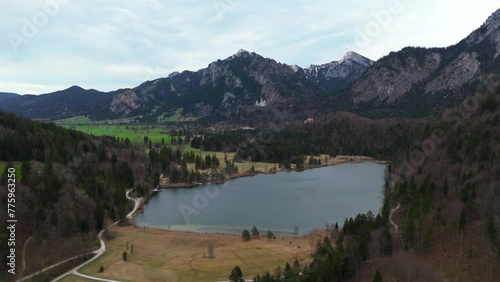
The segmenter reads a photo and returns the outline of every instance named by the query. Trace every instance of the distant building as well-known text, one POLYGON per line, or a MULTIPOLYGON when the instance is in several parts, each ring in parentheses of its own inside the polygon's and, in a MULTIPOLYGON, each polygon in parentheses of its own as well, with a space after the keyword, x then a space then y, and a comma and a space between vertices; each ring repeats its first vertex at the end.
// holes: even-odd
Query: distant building
POLYGON ((261 97, 260 101, 256 101, 255 104, 255 106, 260 107, 266 107, 267 105, 267 101, 265 100, 261 97))
POLYGON ((314 118, 307 118, 304 122, 304 124, 313 123, 314 122, 314 118))

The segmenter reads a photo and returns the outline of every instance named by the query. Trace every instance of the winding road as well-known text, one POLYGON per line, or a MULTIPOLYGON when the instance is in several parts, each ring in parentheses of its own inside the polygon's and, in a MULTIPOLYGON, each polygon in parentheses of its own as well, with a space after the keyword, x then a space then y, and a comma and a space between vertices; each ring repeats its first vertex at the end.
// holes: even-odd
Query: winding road
POLYGON ((25 242, 22 249, 22 269, 21 274, 20 276, 22 277, 26 268, 26 251, 27 247, 31 240, 32 240, 33 236, 30 236, 25 242))
MULTIPOLYGON (((104 240, 102 239, 102 235, 105 230, 112 227, 119 223, 117 221, 107 227, 99 232, 98 237, 100 241, 100 248, 93 252, 80 255, 73 257, 50 266, 43 269, 35 273, 22 278, 16 281, 18 282, 27 281, 32 278, 42 273, 65 263, 87 255, 94 254, 94 257, 85 262, 69 271, 52 280, 52 282, 58 281, 69 275, 74 275, 82 277, 88 279, 97 281, 116 282, 122 282, 117 280, 113 280, 90 276, 78 272, 79 269, 85 266, 95 260, 99 258, 106 250, 106 246, 104 240)), ((128 190, 126 193, 126 198, 134 202, 134 207, 132 211, 127 215, 127 219, 132 219, 133 215, 139 208, 143 199, 142 197, 138 198, 131 198, 129 195, 132 190, 128 190)))
POLYGON ((398 209, 399 211, 400 205, 400 203, 398 203, 396 207, 392 209, 391 208, 389 220, 391 225, 394 227, 396 235, 397 234, 399 234, 398 228, 399 229, 398 225, 393 221, 393 215, 398 209))

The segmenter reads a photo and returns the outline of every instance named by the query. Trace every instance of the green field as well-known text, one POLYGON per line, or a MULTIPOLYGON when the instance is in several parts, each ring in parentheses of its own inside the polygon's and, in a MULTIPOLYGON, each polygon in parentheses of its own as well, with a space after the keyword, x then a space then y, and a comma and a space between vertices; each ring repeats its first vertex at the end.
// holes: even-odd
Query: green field
POLYGON ((86 116, 77 116, 79 117, 74 117, 55 121, 56 123, 61 124, 71 125, 72 124, 83 124, 92 123, 92 121, 86 116))
POLYGON ((157 121, 160 122, 174 122, 191 121, 195 121, 198 119, 194 117, 183 117, 181 114, 183 108, 179 108, 181 109, 177 109, 175 112, 165 113, 161 114, 163 115, 158 116, 157 121))
POLYGON ((172 137, 168 133, 168 128, 161 126, 155 125, 157 126, 147 125, 79 125, 67 125, 64 127, 73 129, 89 134, 96 136, 112 136, 122 138, 124 139, 127 138, 133 143, 144 143, 144 137, 147 136, 154 143, 160 143, 163 137, 166 142, 170 143, 172 137))
MULTIPOLYGON (((112 136, 122 138, 128 138, 133 143, 139 144, 144 143, 144 137, 147 136, 154 143, 160 143, 163 137, 166 145, 170 144, 172 138, 167 127, 159 125, 146 125, 66 125, 65 127, 73 129, 96 136, 112 136)), ((259 171, 267 171, 278 166, 278 164, 272 163, 240 162, 236 162, 236 166, 238 167, 239 172, 245 172, 250 170, 252 166, 259 171)), ((211 152, 193 148, 189 143, 182 146, 184 151, 192 151, 196 154, 200 154, 203 158, 207 155, 211 155, 215 154, 220 161, 220 168, 225 168, 224 156, 224 152, 211 152)), ((235 152, 228 152, 227 157, 229 161, 233 160, 235 156, 235 152)), ((187 165, 189 169, 194 169, 195 165, 191 163, 187 165)))
MULTIPOLYGON (((16 170, 15 172, 16 178, 19 182, 20 181, 22 177, 21 170, 21 163, 17 162, 13 162, 13 166, 16 170)), ((7 167, 7 162, 0 162, 0 177, 4 172, 4 171, 7 167)))
POLYGON ((134 121, 135 117, 124 118, 120 119, 108 120, 93 121, 87 116, 76 116, 78 117, 73 117, 54 121, 55 123, 63 126, 80 125, 110 125, 124 123, 129 123, 133 121, 134 121))
MULTIPOLYGON (((91 120, 88 116, 78 116, 76 117, 67 118, 54 121, 57 124, 64 126, 101 126, 110 125, 125 124, 129 124, 135 121, 136 117, 120 118, 121 119, 103 120, 95 121, 91 120)), ((181 111, 182 113, 183 107, 174 111, 166 112, 161 115, 157 117, 157 122, 167 122, 171 123, 180 122, 190 122, 198 120, 196 117, 188 116, 182 116, 181 111)))

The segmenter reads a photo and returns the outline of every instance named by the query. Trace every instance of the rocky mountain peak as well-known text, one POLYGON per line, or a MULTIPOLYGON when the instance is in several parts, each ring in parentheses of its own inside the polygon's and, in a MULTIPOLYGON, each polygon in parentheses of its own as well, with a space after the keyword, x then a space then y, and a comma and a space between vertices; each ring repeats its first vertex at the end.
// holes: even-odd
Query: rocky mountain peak
POLYGON ((233 58, 244 57, 253 56, 257 54, 253 52, 250 52, 244 49, 241 49, 239 50, 233 55, 229 57, 230 59, 233 58))
POLYGON ((481 27, 476 30, 465 39, 466 45, 473 45, 478 43, 489 37, 491 41, 497 45, 497 50, 500 51, 500 9, 496 10, 485 22, 481 27))
POLYGON ((238 53, 235 53, 235 56, 242 55, 246 55, 251 53, 244 49, 240 49, 236 52, 238 53))
POLYGON ((173 72, 168 75, 168 78, 172 78, 180 74, 180 72, 176 71, 173 72))
POLYGON ((303 75, 308 79, 316 83, 322 88, 328 91, 336 90, 344 88, 350 83, 360 77, 374 62, 367 58, 355 52, 351 51, 345 54, 339 61, 332 61, 328 63, 320 65, 312 65, 307 68, 302 68, 296 65, 288 66, 295 72, 303 75))
POLYGON ((345 63, 349 61, 352 61, 358 63, 362 65, 369 66, 373 64, 373 61, 353 51, 350 51, 346 53, 338 63, 340 64, 345 63))
POLYGON ((500 33, 500 9, 499 9, 493 13, 485 22, 481 27, 480 30, 482 29, 483 31, 483 37, 496 33, 496 37, 498 38, 498 34, 500 33))
POLYGON ((485 26, 489 27, 495 24, 498 26, 498 25, 500 21, 500 9, 498 9, 486 20, 485 25, 485 26))

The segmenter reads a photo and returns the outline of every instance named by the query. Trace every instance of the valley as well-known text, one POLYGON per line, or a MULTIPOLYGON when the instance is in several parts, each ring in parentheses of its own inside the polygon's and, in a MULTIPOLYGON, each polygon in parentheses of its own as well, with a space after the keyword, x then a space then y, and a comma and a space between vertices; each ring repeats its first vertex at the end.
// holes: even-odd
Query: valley
MULTIPOLYGON (((500 273, 500 10, 496 7, 471 30, 463 28, 483 3, 467 10, 467 19, 452 26, 462 33, 439 35, 448 39, 440 42, 433 33, 408 28, 429 13, 427 20, 447 24, 456 13, 429 6, 423 15, 416 2, 402 17, 382 11, 372 13, 367 24, 359 21, 364 12, 357 8, 339 18, 341 8, 309 9, 322 1, 313 1, 292 16, 285 8, 261 25, 252 19, 266 16, 268 7, 261 7, 257 17, 245 16, 253 8, 243 1, 216 2, 217 17, 207 16, 206 2, 168 3, 178 15, 167 15, 163 3, 147 3, 148 16, 127 6, 144 5, 143 1, 94 6, 96 14, 104 7, 109 15, 99 17, 100 25, 62 27, 57 24, 89 21, 73 11, 88 9, 89 4, 72 4, 58 17, 54 11, 48 27, 15 55, 27 68, 2 56, 0 91, 0 130, 0 264, 12 270, 0 272, 0 281, 70 282, 87 281, 196 281, 265 282, 499 281, 500 273), (358 26, 377 27, 385 18, 384 35, 369 37, 367 47, 343 51, 341 44, 358 26), (93 50, 90 57, 71 57, 70 46, 88 35, 84 50, 93 50), (52 32, 71 31, 64 43, 36 44, 55 36, 52 32), (273 30, 286 28, 294 37, 280 42, 273 30), (438 47, 417 47, 412 44, 425 36, 438 47), (385 37, 402 30, 412 38, 385 37), (202 19, 203 25, 186 24, 186 20, 202 19), (211 27, 226 37, 208 36, 211 27), (312 12, 329 13, 320 21, 312 12), (197 10, 193 18, 183 14, 197 10), (48 55, 56 49, 57 59, 48 55), (63 13, 73 14, 71 22, 63 13), (24 70, 27 77, 15 76, 24 70), (235 22, 245 23, 235 30, 235 22), (30 75, 31 67, 39 72, 30 75)), ((465 7, 465 3, 455 3, 453 8, 465 7)))

